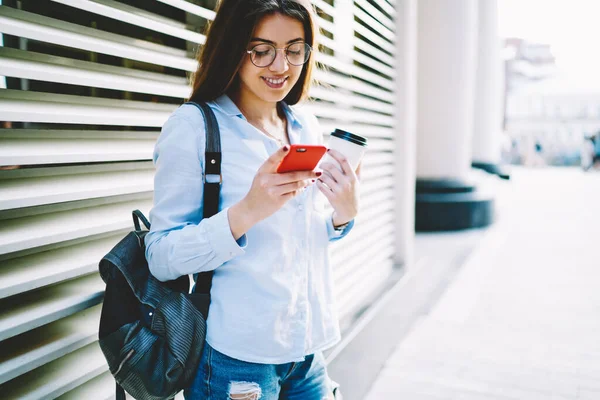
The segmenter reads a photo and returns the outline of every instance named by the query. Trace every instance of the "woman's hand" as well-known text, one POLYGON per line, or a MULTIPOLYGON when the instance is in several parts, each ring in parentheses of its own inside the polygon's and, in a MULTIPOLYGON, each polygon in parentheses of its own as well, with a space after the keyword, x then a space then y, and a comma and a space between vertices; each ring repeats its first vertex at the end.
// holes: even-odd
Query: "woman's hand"
POLYGON ((273 214, 281 208, 291 199, 298 195, 303 189, 311 184, 322 173, 313 171, 304 171, 281 173, 276 172, 278 166, 289 151, 289 146, 284 146, 267 159, 259 169, 253 180, 251 187, 247 195, 242 200, 231 207, 228 214, 230 226, 233 236, 237 240, 254 225, 273 214))
POLYGON ((342 225, 354 219, 358 212, 359 207, 360 165, 354 172, 344 156, 336 150, 330 149, 328 154, 337 161, 343 167, 341 172, 334 164, 326 162, 320 165, 324 172, 317 182, 318 188, 327 198, 334 209, 333 218, 333 222, 334 226, 342 225))

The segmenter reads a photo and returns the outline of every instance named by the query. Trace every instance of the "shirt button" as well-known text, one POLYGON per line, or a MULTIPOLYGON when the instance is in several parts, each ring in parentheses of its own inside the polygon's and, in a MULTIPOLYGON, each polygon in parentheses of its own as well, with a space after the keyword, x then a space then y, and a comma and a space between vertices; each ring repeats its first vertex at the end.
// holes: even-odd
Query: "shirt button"
POLYGON ((299 205, 298 208, 299 211, 303 211, 303 206, 301 205, 299 205))

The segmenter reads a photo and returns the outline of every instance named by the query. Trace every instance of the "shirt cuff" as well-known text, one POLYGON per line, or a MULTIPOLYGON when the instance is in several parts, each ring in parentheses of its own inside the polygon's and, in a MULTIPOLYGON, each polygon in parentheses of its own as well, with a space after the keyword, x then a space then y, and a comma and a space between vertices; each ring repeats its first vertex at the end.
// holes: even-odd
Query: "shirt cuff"
POLYGON ((333 212, 327 219, 327 229, 328 233, 329 241, 336 241, 346 236, 350 232, 354 225, 355 221, 354 219, 349 222, 347 226, 346 226, 341 230, 335 230, 333 223, 333 212))
POLYGON ((213 216, 203 221, 204 222, 205 232, 207 232, 210 243, 221 264, 245 253, 244 249, 247 245, 246 234, 242 235, 236 242, 232 234, 228 218, 228 207, 213 216))

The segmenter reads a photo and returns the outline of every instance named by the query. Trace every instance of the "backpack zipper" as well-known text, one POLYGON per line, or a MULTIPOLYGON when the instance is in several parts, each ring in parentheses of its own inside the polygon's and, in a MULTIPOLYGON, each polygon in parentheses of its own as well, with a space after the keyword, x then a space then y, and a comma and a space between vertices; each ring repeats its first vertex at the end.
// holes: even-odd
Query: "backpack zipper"
POLYGON ((135 351, 133 350, 135 349, 131 349, 126 355, 119 365, 119 366, 117 370, 114 374, 115 375, 117 375, 120 371, 124 365, 133 355, 135 351))

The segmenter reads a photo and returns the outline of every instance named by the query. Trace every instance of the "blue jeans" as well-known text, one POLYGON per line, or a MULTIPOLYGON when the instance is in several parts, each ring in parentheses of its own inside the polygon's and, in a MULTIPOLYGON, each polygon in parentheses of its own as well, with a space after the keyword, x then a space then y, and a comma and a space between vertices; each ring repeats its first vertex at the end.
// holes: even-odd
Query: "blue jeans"
POLYGON ((241 361, 222 354, 205 343, 202 357, 192 386, 184 391, 186 400, 225 400, 232 399, 255 400, 316 400, 333 399, 333 385, 327 374, 324 358, 321 352, 306 357, 305 361, 280 364, 260 364, 241 361))

